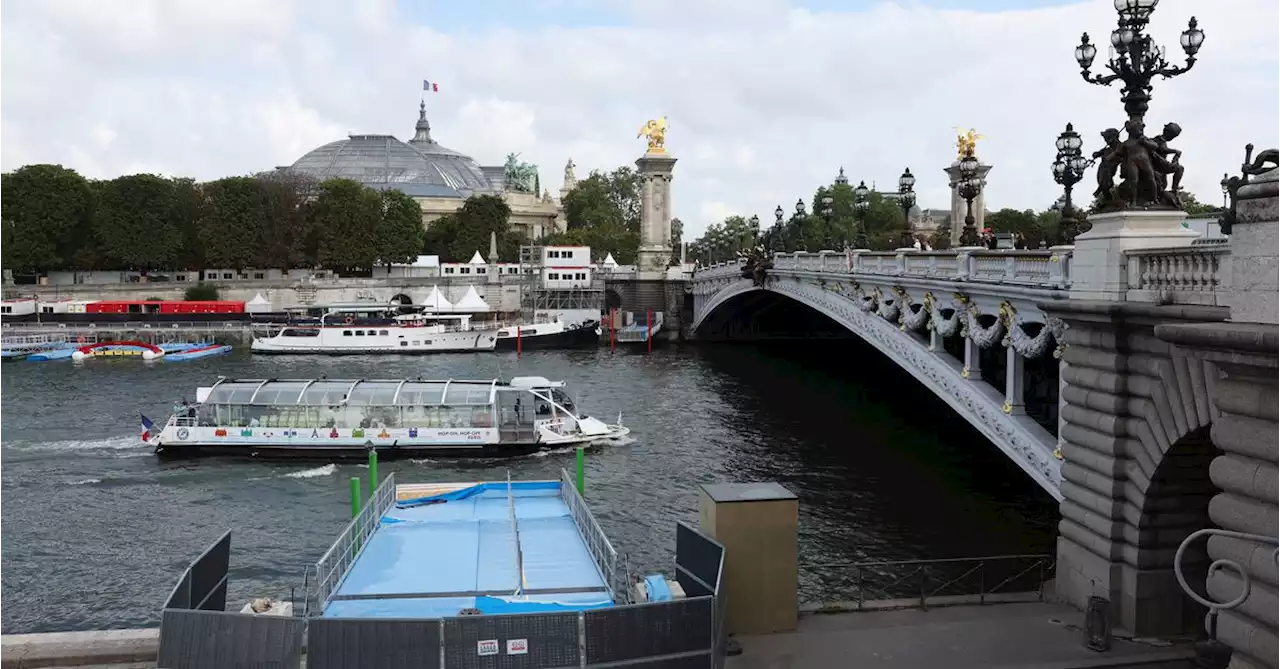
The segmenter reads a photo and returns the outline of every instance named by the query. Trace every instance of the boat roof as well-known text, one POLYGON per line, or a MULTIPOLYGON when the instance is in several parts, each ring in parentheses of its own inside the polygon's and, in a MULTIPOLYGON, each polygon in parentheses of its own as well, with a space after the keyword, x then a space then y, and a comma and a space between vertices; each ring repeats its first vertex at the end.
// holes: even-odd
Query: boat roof
POLYGON ((447 484, 413 484, 396 486, 396 502, 388 509, 328 600, 322 603, 324 617, 444 618, 458 615, 462 609, 475 608, 487 613, 573 611, 613 605, 613 596, 568 505, 566 484, 552 481, 447 484))
POLYGON ((197 388, 197 403, 244 405, 349 406, 460 406, 493 404, 498 388, 524 389, 562 387, 564 382, 553 382, 541 377, 515 377, 509 384, 496 379, 483 380, 365 379, 221 379, 212 386, 197 388))

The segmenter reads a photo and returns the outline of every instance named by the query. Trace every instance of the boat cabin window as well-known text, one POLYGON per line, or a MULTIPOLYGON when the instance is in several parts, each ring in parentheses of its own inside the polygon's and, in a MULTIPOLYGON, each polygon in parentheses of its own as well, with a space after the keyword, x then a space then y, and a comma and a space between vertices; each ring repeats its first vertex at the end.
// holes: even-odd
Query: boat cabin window
POLYGON ((572 412, 576 411, 573 401, 565 392, 559 389, 551 389, 551 398, 559 405, 572 412))
POLYGON ((320 336, 320 330, 312 328, 287 328, 282 331, 282 336, 287 337, 316 337, 320 336))
POLYGON ((365 331, 363 330, 357 330, 353 333, 357 336, 363 336, 365 335, 365 331))
POLYGON ((344 330, 342 334, 344 335, 342 336, 352 336, 352 331, 350 330, 344 330))
POLYGON ((379 330, 378 334, 381 336, 387 336, 389 335, 389 331, 387 330, 379 330))

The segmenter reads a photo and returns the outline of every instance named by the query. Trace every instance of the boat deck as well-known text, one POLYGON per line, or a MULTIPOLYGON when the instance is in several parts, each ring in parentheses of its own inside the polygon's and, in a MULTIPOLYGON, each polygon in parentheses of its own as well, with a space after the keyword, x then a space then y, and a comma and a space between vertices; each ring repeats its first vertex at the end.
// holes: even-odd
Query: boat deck
POLYGON ((390 507, 322 612, 327 617, 441 618, 457 615, 462 609, 473 608, 491 614, 580 610, 613 605, 610 589, 592 557, 565 500, 561 496, 561 484, 555 481, 397 485, 397 503, 390 507))

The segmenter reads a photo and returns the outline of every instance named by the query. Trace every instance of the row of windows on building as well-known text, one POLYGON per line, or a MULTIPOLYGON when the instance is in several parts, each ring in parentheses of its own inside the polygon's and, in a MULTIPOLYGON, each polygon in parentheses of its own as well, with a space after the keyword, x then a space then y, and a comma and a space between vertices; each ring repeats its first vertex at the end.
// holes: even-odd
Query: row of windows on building
POLYGON ((572 273, 568 272, 561 273, 555 272, 549 272, 547 275, 547 280, 551 281, 564 280, 587 280, 587 274, 583 272, 572 273))

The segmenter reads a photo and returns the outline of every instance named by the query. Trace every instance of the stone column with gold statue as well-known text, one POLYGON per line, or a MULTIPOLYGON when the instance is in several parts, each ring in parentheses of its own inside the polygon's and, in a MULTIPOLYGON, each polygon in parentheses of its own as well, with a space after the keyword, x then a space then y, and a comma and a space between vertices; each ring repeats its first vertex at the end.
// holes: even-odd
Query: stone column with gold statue
POLYGON ((646 137, 648 145, 646 153, 636 161, 640 180, 641 200, 640 246, 637 259, 637 269, 642 272, 664 272, 669 264, 671 253, 671 209, 670 186, 675 159, 665 149, 665 137, 668 121, 664 118, 647 121, 636 137, 646 137))
POLYGON ((969 202, 965 195, 973 192, 972 211, 975 227, 979 232, 984 228, 985 208, 984 187, 986 183, 986 176, 993 166, 982 164, 976 157, 976 142, 983 137, 971 128, 967 133, 957 134, 957 160, 943 170, 948 174, 951 199, 950 240, 953 247, 959 246, 966 218, 970 210, 969 202))

